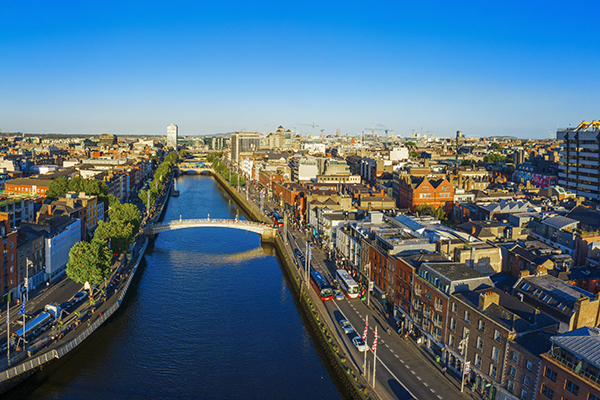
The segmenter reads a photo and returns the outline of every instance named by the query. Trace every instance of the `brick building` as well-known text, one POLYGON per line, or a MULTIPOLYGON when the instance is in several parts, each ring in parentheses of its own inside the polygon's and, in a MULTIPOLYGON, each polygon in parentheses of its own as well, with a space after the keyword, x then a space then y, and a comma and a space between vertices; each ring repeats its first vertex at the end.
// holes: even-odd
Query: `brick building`
POLYGON ((449 214, 452 210, 452 205, 454 201, 454 188, 446 178, 434 179, 430 179, 426 177, 417 177, 404 174, 400 174, 394 173, 394 194, 398 207, 402 209, 409 209, 416 212, 421 205, 427 205, 436 209, 442 207, 449 214))

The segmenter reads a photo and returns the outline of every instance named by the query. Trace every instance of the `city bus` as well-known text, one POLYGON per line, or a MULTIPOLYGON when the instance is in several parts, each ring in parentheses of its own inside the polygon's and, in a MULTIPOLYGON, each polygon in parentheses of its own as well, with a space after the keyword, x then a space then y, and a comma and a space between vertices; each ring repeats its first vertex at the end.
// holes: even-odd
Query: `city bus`
POLYGON ((274 212, 271 214, 271 218, 276 226, 283 226, 284 224, 284 220, 278 213, 274 212))
POLYGON ((321 300, 325 301, 327 300, 331 300, 333 296, 333 291, 327 280, 323 277, 321 273, 313 269, 311 271, 311 283, 313 287, 319 296, 321 300))
POLYGON ((25 325, 25 333, 23 333, 23 327, 12 333, 11 334, 17 342, 24 337, 25 340, 29 340, 33 338, 42 332, 49 328, 53 321, 53 317, 47 312, 42 312, 36 317, 29 321, 25 325))
POLYGON ((338 269, 336 272, 336 276, 341 288, 346 294, 348 298, 357 298, 359 295, 359 290, 358 285, 355 281, 346 270, 338 269))

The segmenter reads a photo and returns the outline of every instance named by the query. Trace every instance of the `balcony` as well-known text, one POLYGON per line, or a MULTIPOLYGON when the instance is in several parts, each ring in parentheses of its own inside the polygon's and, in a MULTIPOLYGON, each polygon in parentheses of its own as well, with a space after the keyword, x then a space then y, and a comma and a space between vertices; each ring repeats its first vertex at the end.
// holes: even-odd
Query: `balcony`
POLYGON ((584 379, 593 384, 600 389, 600 377, 590 375, 588 372, 580 370, 581 368, 556 354, 555 355, 551 349, 546 355, 551 359, 565 368, 568 369, 581 378, 584 379))

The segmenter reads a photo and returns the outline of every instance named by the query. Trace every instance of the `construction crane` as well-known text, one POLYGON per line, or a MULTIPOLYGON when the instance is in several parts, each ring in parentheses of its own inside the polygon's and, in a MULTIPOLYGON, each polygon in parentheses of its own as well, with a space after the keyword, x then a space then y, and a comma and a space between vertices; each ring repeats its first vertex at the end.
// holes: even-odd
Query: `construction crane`
POLYGON ((313 128, 312 136, 314 137, 314 129, 315 127, 319 127, 319 125, 317 125, 313 122, 312 124, 305 124, 299 123, 295 124, 298 125, 309 126, 313 128))
MULTIPOLYGON (((385 147, 387 150, 388 146, 388 134, 390 131, 386 126, 381 124, 377 124, 377 126, 383 127, 381 128, 375 128, 375 124, 373 123, 371 128, 364 128, 367 129, 371 129, 372 131, 372 135, 375 136, 375 131, 384 131, 386 136, 385 147)), ((393 129, 391 132, 393 133, 393 129)))

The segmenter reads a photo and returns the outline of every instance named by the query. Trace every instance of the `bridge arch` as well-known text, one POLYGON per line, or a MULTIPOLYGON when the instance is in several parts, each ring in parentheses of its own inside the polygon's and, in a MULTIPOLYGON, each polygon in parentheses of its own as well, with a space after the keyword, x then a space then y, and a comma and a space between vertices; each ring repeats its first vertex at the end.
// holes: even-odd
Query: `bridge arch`
POLYGON ((144 229, 144 233, 149 236, 154 236, 159 233, 171 230, 202 227, 208 227, 227 228, 248 231, 260 234, 262 240, 269 241, 273 241, 277 231, 271 226, 264 224, 250 221, 226 219, 213 219, 207 218, 205 219, 183 219, 166 222, 161 222, 146 226, 144 229))

